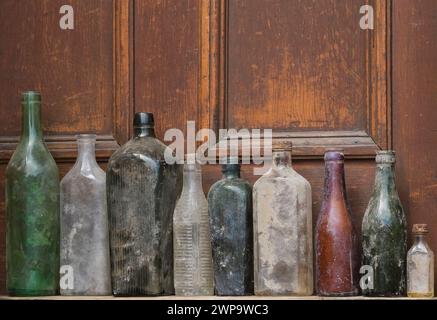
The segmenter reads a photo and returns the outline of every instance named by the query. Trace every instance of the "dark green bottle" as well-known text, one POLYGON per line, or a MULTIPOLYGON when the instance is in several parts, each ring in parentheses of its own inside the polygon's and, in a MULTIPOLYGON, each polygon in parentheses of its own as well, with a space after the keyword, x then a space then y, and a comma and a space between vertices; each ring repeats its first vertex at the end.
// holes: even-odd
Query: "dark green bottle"
POLYGON ((395 185, 395 173, 394 169, 395 161, 395 153, 392 151, 382 151, 377 153, 376 160, 376 174, 374 190, 363 219, 362 227, 363 255, 363 265, 367 265, 373 267, 373 287, 363 288, 363 294, 370 296, 404 296, 406 293, 406 265, 407 243, 407 227, 406 218, 395 185))
POLYGON ((22 134, 17 147, 6 169, 6 204, 7 226, 6 246, 7 274, 7 286, 9 294, 20 296, 53 295, 58 294, 59 274, 59 230, 59 177, 57 165, 44 142, 40 119, 41 97, 39 93, 30 91, 22 94, 22 134))
POLYGON ((208 201, 211 235, 215 285, 215 293, 220 296, 225 296, 252 295, 254 290, 253 271, 253 228, 252 205, 252 189, 249 183, 240 177, 240 164, 238 164, 238 158, 230 157, 227 161, 227 163, 222 165, 223 179, 216 182, 211 188, 208 194, 208 201))

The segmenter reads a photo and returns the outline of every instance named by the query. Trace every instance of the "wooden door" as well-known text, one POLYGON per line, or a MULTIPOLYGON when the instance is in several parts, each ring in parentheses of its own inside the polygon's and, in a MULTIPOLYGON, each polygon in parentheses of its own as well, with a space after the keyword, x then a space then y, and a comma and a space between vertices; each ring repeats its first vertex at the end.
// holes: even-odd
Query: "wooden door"
MULTIPOLYGON (((168 128, 178 128, 184 131, 188 120, 196 120, 196 128, 273 129, 274 144, 292 140, 294 167, 312 183, 314 223, 320 208, 324 179, 323 154, 326 149, 342 148, 346 155, 346 181, 356 229, 360 231, 362 218, 373 187, 375 150, 394 147, 398 152, 398 186, 410 223, 426 223, 430 224, 432 248, 437 252, 437 220, 434 213, 437 203, 437 178, 434 145, 436 141, 437 64, 435 60, 437 23, 432 14, 437 8, 436 1, 383 0, 317 0, 106 0, 68 1, 75 11, 75 30, 59 29, 59 9, 65 1, 51 0, 29 2, 25 0, 5 0, 0 3, 0 86, 3 97, 0 103, 0 243, 0 292, 5 292, 5 270, 4 171, 10 156, 16 145, 20 128, 20 90, 39 89, 43 95, 43 120, 47 141, 64 175, 75 161, 74 135, 80 132, 94 130, 98 133, 97 156, 103 167, 111 153, 131 136, 131 117, 135 111, 154 111, 158 135, 162 138, 168 128), (363 3, 374 8, 375 25, 373 30, 361 30, 359 23, 363 3)), ((220 177, 220 167, 212 165, 204 167, 204 191, 220 177)), ((243 167, 243 175, 252 182, 256 181, 251 165, 243 167)))

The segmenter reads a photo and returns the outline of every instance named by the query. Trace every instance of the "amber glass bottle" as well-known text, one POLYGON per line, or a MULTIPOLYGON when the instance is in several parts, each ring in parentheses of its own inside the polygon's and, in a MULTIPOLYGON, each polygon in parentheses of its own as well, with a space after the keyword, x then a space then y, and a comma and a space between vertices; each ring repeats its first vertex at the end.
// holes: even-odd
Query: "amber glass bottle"
POLYGON ((324 296, 350 296, 358 294, 358 262, 357 241, 351 219, 350 210, 347 199, 344 174, 344 157, 341 152, 330 151, 325 154, 325 176, 324 197, 316 228, 316 276, 317 294, 324 296))

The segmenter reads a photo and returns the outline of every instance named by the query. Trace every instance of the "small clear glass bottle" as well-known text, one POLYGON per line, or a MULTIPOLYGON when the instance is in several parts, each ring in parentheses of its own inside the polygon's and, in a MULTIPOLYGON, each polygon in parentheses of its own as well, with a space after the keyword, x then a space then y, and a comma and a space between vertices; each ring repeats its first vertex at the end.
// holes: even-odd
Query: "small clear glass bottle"
POLYGON ((412 230, 415 238, 415 242, 408 252, 407 257, 407 293, 409 297, 434 297, 434 255, 427 243, 425 237, 428 232, 428 228, 426 224, 414 224, 412 230))
MULTIPOLYGON (((176 295, 192 296, 193 295, 214 295, 213 278, 212 255, 207 201, 202 188, 202 180, 201 167, 199 164, 189 160, 189 163, 184 165, 183 180, 183 187, 181 195, 176 204, 173 219, 174 263, 174 282, 176 295)), ((192 159, 189 154, 186 159, 192 159)))
POLYGON ((60 288, 61 295, 111 295, 111 282, 109 248, 109 238, 106 193, 106 175, 96 162, 95 153, 96 134, 81 134, 77 136, 78 156, 75 164, 62 180, 60 185, 61 191, 61 271, 60 288))

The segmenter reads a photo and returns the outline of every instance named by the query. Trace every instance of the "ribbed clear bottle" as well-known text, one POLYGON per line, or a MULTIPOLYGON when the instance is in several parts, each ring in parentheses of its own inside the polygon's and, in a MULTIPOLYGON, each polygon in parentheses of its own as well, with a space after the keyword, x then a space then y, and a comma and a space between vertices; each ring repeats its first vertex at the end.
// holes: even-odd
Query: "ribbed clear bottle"
POLYGON ((186 296, 197 295, 213 295, 214 291, 213 286, 212 257, 208 211, 208 205, 202 187, 201 166, 196 163, 184 165, 183 182, 183 188, 182 193, 176 205, 173 219, 174 263, 174 273, 175 289, 176 295, 182 295, 186 296))

